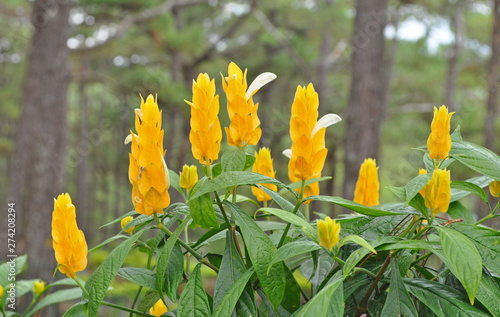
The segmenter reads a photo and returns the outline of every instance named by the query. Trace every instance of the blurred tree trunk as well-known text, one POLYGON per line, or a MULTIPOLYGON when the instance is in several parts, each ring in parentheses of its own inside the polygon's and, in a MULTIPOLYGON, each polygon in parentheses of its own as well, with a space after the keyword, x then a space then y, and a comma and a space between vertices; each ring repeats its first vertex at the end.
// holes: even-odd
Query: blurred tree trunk
MULTIPOLYGON (((84 233, 87 238, 92 230, 93 232, 93 223, 91 220, 91 209, 88 208, 87 198, 88 194, 87 187, 88 159, 88 153, 78 153, 80 144, 82 147, 87 144, 86 135, 89 131, 88 116, 89 116, 88 109, 87 81, 84 79, 79 82, 79 124, 78 141, 76 149, 79 156, 79 163, 77 169, 77 196, 75 202, 76 210, 82 215, 80 228, 84 233)), ((87 68, 87 58, 82 54, 81 67, 80 72, 85 75, 87 68)))
POLYGON ((378 158, 380 139, 380 129, 385 113, 386 106, 387 82, 383 69, 384 63, 384 29, 389 16, 387 4, 387 0, 357 0, 356 5, 356 15, 354 23, 354 32, 352 44, 352 63, 351 68, 352 80, 346 120, 345 153, 345 172, 343 193, 346 198, 352 199, 360 165, 365 158, 378 158))
POLYGON ((464 32, 465 23, 464 18, 464 2, 462 1, 453 6, 455 11, 453 16, 454 36, 454 43, 452 47, 449 51, 449 55, 448 64, 449 65, 446 84, 445 94, 445 105, 452 111, 457 111, 457 105, 455 100, 456 86, 457 80, 459 73, 458 61, 462 50, 462 40, 464 32))
POLYGON ((485 146, 491 150, 496 151, 496 132, 495 125, 497 117, 497 101, 498 89, 500 53, 500 0, 494 0, 494 18, 492 35, 491 54, 491 58, 489 66, 488 81, 488 87, 489 93, 487 101, 487 109, 485 121, 485 146))
POLYGON ((17 220, 17 237, 25 241, 19 241, 17 254, 27 253, 29 257, 28 278, 42 278, 49 281, 55 269, 55 260, 51 244, 51 223, 54 200, 63 190, 66 169, 67 101, 68 84, 70 79, 68 64, 68 50, 66 44, 69 33, 69 19, 70 1, 35 0, 33 4, 32 20, 34 31, 31 43, 27 73, 24 86, 21 117, 16 138, 16 148, 10 162, 8 200, 16 202, 17 220))

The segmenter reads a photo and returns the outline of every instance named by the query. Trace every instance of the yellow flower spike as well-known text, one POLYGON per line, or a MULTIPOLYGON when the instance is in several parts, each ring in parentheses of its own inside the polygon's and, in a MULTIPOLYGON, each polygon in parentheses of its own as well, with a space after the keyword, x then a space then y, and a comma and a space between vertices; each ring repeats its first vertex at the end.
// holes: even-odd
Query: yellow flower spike
POLYGON ((499 197, 500 191, 500 181, 496 180, 494 180, 489 184, 489 188, 491 195, 495 197, 499 197))
POLYGON ((161 299, 159 299, 150 310, 149 313, 152 315, 156 316, 160 316, 165 313, 169 311, 161 299))
MULTIPOLYGON (((261 174, 268 177, 275 178, 275 172, 273 168, 273 160, 271 157, 271 153, 269 148, 263 147, 257 152, 255 154, 256 159, 252 168, 252 172, 261 174)), ((258 201, 266 201, 271 200, 271 197, 261 189, 252 186, 252 193, 256 197, 258 201)), ((274 191, 277 191, 277 186, 272 184, 258 184, 268 188, 274 191)))
POLYGON ((331 251, 334 246, 339 242, 341 225, 338 224, 328 216, 324 220, 318 219, 317 222, 317 226, 319 237, 320 245, 326 248, 331 251))
MULTIPOLYGON (((419 175, 429 174, 428 173, 426 169, 419 169, 419 175)), ((419 193, 424 197, 425 197, 425 190, 426 186, 424 186, 420 191, 419 193)))
POLYGON ((191 106, 191 117, 190 121, 191 129, 189 139, 192 146, 192 152, 194 157, 203 165, 209 164, 218 159, 220 148, 220 144, 222 137, 222 132, 218 116, 219 110, 219 97, 216 93, 215 83, 214 79, 210 80, 208 74, 204 73, 199 75, 196 81, 193 80, 193 85, 192 89, 193 95, 193 102, 185 101, 191 106))
POLYGON ((158 107, 157 101, 152 95, 148 95, 145 103, 141 96, 141 105, 140 109, 135 109, 136 118, 135 125, 137 131, 137 135, 132 132, 127 137, 125 141, 126 144, 131 142, 131 152, 129 155, 130 162, 129 169, 129 180, 133 186, 132 195, 132 201, 137 212, 149 216, 154 213, 163 213, 163 209, 167 207, 170 203, 170 197, 168 193, 170 182, 167 166, 164 159, 165 152, 163 146, 164 131, 161 127, 161 112, 158 107))
POLYGON ((425 202, 426 207, 431 209, 432 215, 434 216, 441 212, 447 213, 451 197, 450 181, 450 171, 445 169, 443 170, 437 169, 433 171, 432 177, 426 185, 425 202))
MULTIPOLYGON (((334 114, 327 114, 318 120, 319 97, 311 83, 306 87, 298 86, 292 106, 292 115, 290 121, 290 136, 292 140, 292 148, 282 153, 289 158, 288 173, 289 179, 293 182, 321 177, 321 173, 323 168, 327 153, 325 146, 325 131, 327 127, 342 120, 340 117, 334 114)), ((305 189, 303 198, 313 195, 319 195, 319 187, 317 183, 309 184, 305 189)))
POLYGON ((83 232, 79 230, 76 221, 76 217, 75 208, 71 201, 69 194, 65 193, 58 196, 57 200, 54 200, 54 210, 52 214, 52 229, 53 247, 60 272, 71 278, 75 278, 75 273, 84 270, 87 265, 87 259, 88 247, 83 232))
POLYGON ((431 125, 431 132, 427 141, 427 146, 429 153, 431 159, 439 159, 443 160, 447 158, 452 145, 450 133, 450 120, 454 112, 448 113, 448 108, 443 105, 438 109, 434 106, 434 116, 431 125))
POLYGON ((379 204, 379 187, 380 187, 378 179, 378 168, 376 165, 376 160, 369 158, 365 159, 360 168, 359 172, 359 176, 356 185, 353 201, 368 207, 375 206, 379 204))
MULTIPOLYGON (((127 216, 121 220, 121 226, 122 230, 128 223, 134 219, 135 218, 131 216, 127 216)), ((135 226, 133 226, 129 228, 124 231, 128 233, 128 234, 132 235, 135 228, 135 226)))
POLYGON ((180 184, 179 184, 181 188, 184 188, 189 192, 198 181, 197 167, 194 165, 189 166, 184 164, 183 169, 183 170, 180 174, 180 184))
POLYGON ((222 78, 223 88, 227 98, 227 106, 229 117, 231 122, 229 128, 225 128, 229 145, 241 148, 247 145, 256 145, 260 139, 262 132, 260 126, 260 121, 257 115, 258 104, 254 104, 252 97, 262 86, 275 79, 276 75, 269 73, 264 73, 258 76, 250 85, 247 90, 247 83, 246 78, 247 70, 243 73, 239 67, 235 63, 231 62, 228 68, 228 76, 224 77, 221 73, 222 78))
POLYGON ((34 293, 38 296, 44 291, 45 287, 45 282, 40 280, 41 281, 35 281, 33 289, 34 293))

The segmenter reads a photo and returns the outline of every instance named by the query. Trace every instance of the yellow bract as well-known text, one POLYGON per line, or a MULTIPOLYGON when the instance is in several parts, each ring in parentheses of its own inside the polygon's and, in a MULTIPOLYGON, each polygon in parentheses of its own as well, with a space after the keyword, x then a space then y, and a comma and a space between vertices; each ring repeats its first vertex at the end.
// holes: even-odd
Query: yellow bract
POLYGON ((45 282, 43 281, 35 281, 34 284, 33 290, 36 295, 39 295, 44 291, 45 287, 45 282))
POLYGON ((328 215, 324 220, 320 220, 322 219, 317 220, 317 227, 320 241, 320 245, 330 250, 339 242, 340 232, 341 227, 339 223, 338 225, 335 220, 332 220, 328 215))
MULTIPOLYGON (((270 149, 265 147, 259 150, 259 152, 255 152, 256 159, 252 168, 252 171, 275 179, 275 172, 273 168, 273 160, 271 157, 270 149)), ((261 189, 252 186, 252 193, 256 196, 258 201, 266 201, 271 200, 271 197, 261 189)), ((268 188, 274 191, 277 191, 277 186, 272 184, 258 184, 268 188)))
MULTIPOLYGON (((132 216, 127 216, 121 220, 121 227, 123 230, 128 223, 134 219, 132 216)), ((133 226, 129 228, 124 231, 128 233, 131 235, 132 235, 135 228, 135 226, 133 226)))
POLYGON ((129 171, 129 179, 133 186, 132 195, 132 199, 136 212, 149 216, 154 213, 163 213, 163 209, 169 206, 170 200, 168 189, 170 185, 168 170, 164 160, 163 139, 164 132, 161 128, 161 112, 158 107, 157 102, 152 95, 149 95, 145 103, 141 96, 141 109, 135 109, 135 126, 137 131, 137 135, 131 132, 125 142, 127 143, 131 141, 132 145, 131 153, 129 155, 130 160, 129 171))
POLYGON ((53 247, 55 252, 55 256, 59 266, 59 270, 71 278, 75 277, 75 273, 84 270, 87 265, 87 259, 88 247, 83 232, 79 230, 76 221, 76 217, 75 208, 71 201, 69 194, 65 193, 58 196, 57 200, 54 200, 54 208, 52 216, 52 229, 53 247))
POLYGON ((4 291, 3 287, 0 285, 0 299, 3 297, 4 291))
POLYGON ((365 159, 360 168, 359 175, 356 185, 354 197, 354 202, 370 207, 375 206, 379 204, 379 187, 380 187, 378 179, 378 168, 376 165, 376 160, 369 158, 365 159))
POLYGON ((491 195, 495 197, 499 197, 500 191, 500 181, 496 180, 494 180, 489 184, 489 188, 491 195))
POLYGON ((149 313, 152 315, 156 316, 160 316, 165 313, 169 311, 161 299, 159 299, 150 310, 149 313))
POLYGON ((222 132, 218 116, 219 110, 219 96, 214 94, 216 91, 214 79, 210 80, 209 75, 205 73, 198 76, 197 81, 193 81, 193 85, 192 89, 193 95, 193 102, 186 101, 191 107, 191 119, 190 121, 191 129, 189 137, 192 147, 193 156, 203 165, 209 164, 218 159, 220 148, 220 142, 222 138, 222 132))
POLYGON ((194 165, 189 166, 184 164, 183 169, 183 170, 180 174, 180 184, 179 184, 181 188, 184 188, 189 192, 198 181, 197 167, 194 165))
MULTIPOLYGON (((428 174, 427 170, 425 169, 419 169, 419 175, 428 174)), ((425 197, 425 192, 426 186, 424 186, 420 191, 419 193, 424 197, 425 197)))
POLYGON ((228 77, 222 77, 223 88, 227 98, 227 106, 229 117, 231 121, 229 128, 225 128, 229 145, 241 148, 247 145, 256 145, 260 139, 262 132, 260 126, 260 121, 257 115, 258 104, 253 104, 252 96, 255 91, 247 98, 247 83, 246 78, 247 70, 243 73, 239 67, 235 63, 231 62, 228 68, 228 77))
POLYGON ((441 212, 447 212, 448 210, 451 197, 450 181, 450 171, 445 169, 443 170, 439 169, 435 169, 433 172, 432 177, 426 185, 425 202, 426 207, 431 209, 431 211, 434 216, 441 212))
POLYGON ((448 155, 452 145, 450 134, 450 120, 454 112, 448 113, 448 108, 443 105, 438 109, 434 106, 434 116, 431 125, 431 132, 427 141, 427 146, 429 153, 431 159, 446 159, 448 155))

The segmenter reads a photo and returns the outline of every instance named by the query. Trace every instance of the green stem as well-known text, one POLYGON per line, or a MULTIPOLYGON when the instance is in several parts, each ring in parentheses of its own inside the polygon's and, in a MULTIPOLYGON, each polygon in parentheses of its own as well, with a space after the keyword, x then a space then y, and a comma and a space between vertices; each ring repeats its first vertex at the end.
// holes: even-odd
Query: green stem
POLYGON ((217 192, 214 191, 215 196, 217 201, 217 204, 221 210, 222 213, 227 226, 227 228, 229 231, 231 227, 231 223, 228 218, 226 213, 219 196, 218 196, 217 192))
POLYGON ((500 206, 500 199, 496 206, 492 212, 493 214, 497 214, 496 213, 498 210, 500 206))
POLYGON ((401 239, 402 238, 406 237, 407 234, 412 231, 412 229, 416 223, 420 221, 421 220, 417 217, 414 217, 414 218, 410 224, 407 227, 400 235, 401 239))
POLYGON ((22 316, 23 316, 27 315, 25 314, 31 311, 31 309, 36 302, 39 297, 38 295, 35 295, 33 299, 25 311, 22 316))
POLYGON ((89 296, 89 293, 88 292, 80 282, 76 276, 72 278, 75 280, 79 287, 80 287, 87 297, 89 296))
POLYGON ((104 301, 101 302, 102 305, 114 308, 132 313, 142 316, 152 317, 156 317, 155 316, 148 313, 141 312, 137 310, 131 309, 130 308, 115 304, 104 301))
MULTIPOLYGON (((193 249, 187 244, 179 238, 178 237, 177 242, 182 246, 190 253, 200 262, 209 267, 216 272, 218 272, 218 269, 210 263, 197 252, 193 249)), ((154 213, 154 215, 157 225, 158 229, 159 229, 165 232, 169 237, 173 235, 173 233, 169 230, 160 222, 156 213, 154 213)))
POLYGON ((422 260, 426 259, 427 258, 434 253, 430 252, 429 252, 419 257, 411 263, 410 267, 414 266, 416 264, 422 260))
POLYGON ((309 206, 311 205, 307 204, 306 203, 305 210, 306 218, 307 222, 310 222, 310 210, 309 206))
MULTIPOLYGON (((296 214, 299 209, 299 208, 303 201, 303 196, 305 185, 305 180, 302 180, 300 192, 298 197, 297 202, 293 211, 292 210, 292 214, 296 214)), ((288 223, 284 231, 277 247, 278 249, 282 246, 284 242, 288 232, 291 226, 291 223, 288 223)))
POLYGON ((493 218, 496 216, 492 213, 489 214, 480 220, 475 223, 474 225, 476 225, 480 224, 485 221, 489 219, 493 218))
MULTIPOLYGON (((190 269, 190 254, 186 254, 186 267, 187 275, 189 275, 190 269)), ((189 243, 188 232, 188 228, 187 225, 184 229, 184 234, 186 242, 187 245, 189 243)))
POLYGON ((376 275, 372 272, 364 268, 360 267, 355 267, 353 270, 354 273, 358 272, 362 272, 365 273, 370 276, 374 278, 376 278, 376 275))

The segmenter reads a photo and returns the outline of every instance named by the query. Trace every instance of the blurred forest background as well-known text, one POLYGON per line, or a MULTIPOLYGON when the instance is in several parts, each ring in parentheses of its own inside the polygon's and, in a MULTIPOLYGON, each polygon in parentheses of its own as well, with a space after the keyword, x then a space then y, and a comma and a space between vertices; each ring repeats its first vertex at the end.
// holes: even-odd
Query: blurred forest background
MULTIPOLYGON (((271 147, 278 179, 288 184, 287 159, 280 153, 292 145, 288 134, 291 106, 297 85, 314 84, 320 99, 320 116, 330 112, 339 114, 344 120, 327 130, 326 145, 329 150, 323 176, 333 176, 332 181, 321 182, 321 194, 352 198, 360 163, 366 157, 377 158, 381 183, 381 203, 397 200, 385 187, 405 185, 423 167, 422 152, 411 149, 426 144, 434 106, 446 105, 456 113, 451 120, 452 131, 460 124, 464 139, 483 145, 498 153, 497 89, 500 42, 500 0, 275 0, 271 1, 203 0, 9 0, 0 2, 0 174, 0 201, 5 211, 8 202, 16 201, 18 254, 29 253, 30 277, 52 276, 55 265, 51 249, 50 226, 53 198, 62 192, 69 192, 76 206, 78 223, 85 233, 90 248, 118 230, 115 226, 97 230, 99 226, 132 209, 131 186, 128 180, 128 147, 122 142, 134 125, 133 109, 140 106, 140 95, 157 94, 165 131, 166 163, 171 170, 180 171, 183 164, 198 164, 192 156, 188 137, 190 109, 183 99, 192 100, 191 82, 202 71, 215 79, 221 103, 221 126, 229 126, 220 73, 226 74, 230 60, 247 69, 249 82, 266 70, 279 76, 256 95, 263 134, 259 146, 271 147)), ((475 176, 455 163, 452 168, 452 180, 462 180, 475 176)), ((333 215, 342 211, 317 203, 311 210, 333 215)), ((464 203, 473 210, 481 212, 481 204, 472 200, 464 203)), ((0 233, 4 242, 7 228, 2 216, 0 233)), ((229 148, 224 134, 222 151, 229 148)))

